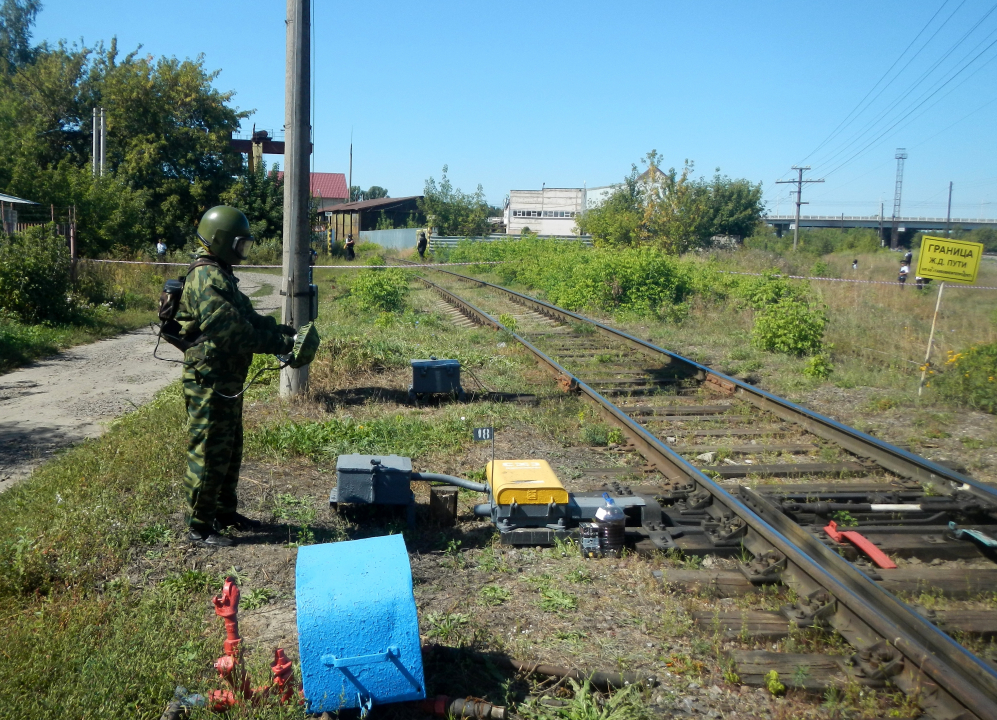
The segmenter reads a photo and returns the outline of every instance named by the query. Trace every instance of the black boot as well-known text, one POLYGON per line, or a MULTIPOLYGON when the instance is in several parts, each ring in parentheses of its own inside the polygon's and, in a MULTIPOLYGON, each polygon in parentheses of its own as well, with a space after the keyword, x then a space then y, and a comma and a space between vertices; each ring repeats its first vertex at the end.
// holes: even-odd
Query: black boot
POLYGON ((237 512, 229 514, 221 515, 216 516, 215 523, 216 528, 221 529, 231 527, 239 531, 255 531, 263 528, 263 523, 257 520, 246 517, 237 512))
POLYGON ((188 536, 190 541, 196 544, 209 547, 230 547, 236 544, 234 540, 230 538, 213 531, 204 531, 191 529, 188 536))

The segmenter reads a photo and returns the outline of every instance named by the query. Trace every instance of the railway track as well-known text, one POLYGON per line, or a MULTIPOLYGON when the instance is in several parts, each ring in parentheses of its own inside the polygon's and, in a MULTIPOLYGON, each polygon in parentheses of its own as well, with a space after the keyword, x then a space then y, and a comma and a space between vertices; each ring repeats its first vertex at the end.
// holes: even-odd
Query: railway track
MULTIPOLYGON (((997 586, 997 565, 962 573, 929 569, 916 573, 890 568, 890 555, 924 560, 993 558, 986 541, 997 536, 997 490, 962 474, 604 324, 506 288, 440 269, 432 279, 418 277, 452 311, 473 323, 507 331, 557 377, 563 388, 582 394, 621 432, 656 472, 654 486, 629 487, 614 483, 615 492, 656 498, 662 517, 641 527, 637 544, 691 554, 740 558, 737 572, 715 573, 714 581, 737 593, 768 585, 787 585, 795 600, 763 619, 727 618, 729 631, 777 638, 791 627, 835 629, 856 650, 847 663, 828 661, 832 672, 868 686, 894 685, 916 700, 927 716, 941 720, 997 720, 997 671, 889 591, 930 584, 951 597, 997 586), (513 316, 516 328, 506 328, 496 317, 513 316)), ((761 673, 778 659, 741 652, 740 674, 761 673)), ((993 612, 975 620, 984 629, 995 626, 993 612)))

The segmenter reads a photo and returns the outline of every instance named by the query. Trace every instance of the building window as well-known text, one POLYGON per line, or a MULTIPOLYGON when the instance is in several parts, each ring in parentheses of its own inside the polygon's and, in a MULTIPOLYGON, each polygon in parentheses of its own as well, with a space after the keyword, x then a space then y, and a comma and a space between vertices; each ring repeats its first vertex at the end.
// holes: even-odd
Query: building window
POLYGON ((512 217, 536 218, 540 217, 547 218, 574 218, 578 213, 575 211, 560 211, 546 210, 542 211, 532 210, 512 210, 512 217))

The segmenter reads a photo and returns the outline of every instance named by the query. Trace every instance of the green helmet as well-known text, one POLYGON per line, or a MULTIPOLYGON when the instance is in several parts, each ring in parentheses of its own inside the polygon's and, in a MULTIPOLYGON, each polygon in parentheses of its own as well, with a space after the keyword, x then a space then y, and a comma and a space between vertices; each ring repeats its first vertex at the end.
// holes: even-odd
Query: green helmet
POLYGON ((230 264, 235 265, 246 259, 253 240, 248 220, 241 211, 233 207, 221 205, 209 209, 202 217, 197 229, 197 236, 202 245, 213 255, 230 264))

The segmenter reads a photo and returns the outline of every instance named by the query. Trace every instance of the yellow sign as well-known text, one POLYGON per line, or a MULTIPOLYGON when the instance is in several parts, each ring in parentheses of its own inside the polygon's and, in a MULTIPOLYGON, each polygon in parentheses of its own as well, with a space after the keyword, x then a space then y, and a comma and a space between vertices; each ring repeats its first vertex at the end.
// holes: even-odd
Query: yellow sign
POLYGON ((949 282, 973 284, 976 279, 984 248, 983 244, 935 237, 923 236, 916 271, 916 276, 949 282))

